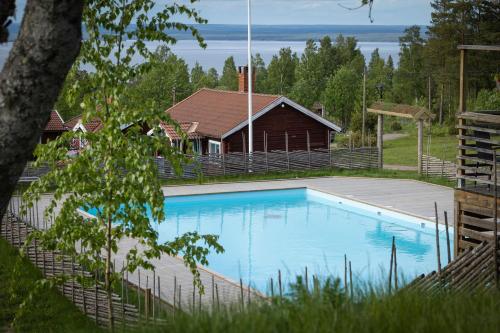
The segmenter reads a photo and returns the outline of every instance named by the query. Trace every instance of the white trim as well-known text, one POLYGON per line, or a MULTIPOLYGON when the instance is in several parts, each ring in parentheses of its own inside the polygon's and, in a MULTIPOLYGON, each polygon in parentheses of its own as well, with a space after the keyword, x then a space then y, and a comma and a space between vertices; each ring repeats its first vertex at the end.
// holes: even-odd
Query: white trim
POLYGON ((85 127, 82 123, 81 120, 79 120, 76 125, 72 128, 72 131, 82 130, 82 132, 86 133, 87 131, 85 127))
POLYGON ((214 144, 218 146, 219 148, 219 152, 216 154, 221 154, 221 143, 220 141, 210 140, 209 138, 208 145, 208 150, 209 154, 214 154, 217 152, 211 152, 210 150, 211 144, 214 144))
MULTIPOLYGON (((282 96, 274 101, 270 104, 260 111, 253 115, 252 121, 254 121, 268 112, 272 110, 281 104, 284 103, 301 112, 319 122, 333 130, 337 132, 341 132, 341 128, 335 124, 319 116, 311 111, 287 98, 282 96)), ((244 121, 229 131, 222 135, 222 139, 224 139, 240 130, 248 125, 248 119, 244 121)))
POLYGON ((54 109, 54 111, 57 115, 61 121, 64 127, 65 122, 64 121, 58 112, 58 111, 54 109))

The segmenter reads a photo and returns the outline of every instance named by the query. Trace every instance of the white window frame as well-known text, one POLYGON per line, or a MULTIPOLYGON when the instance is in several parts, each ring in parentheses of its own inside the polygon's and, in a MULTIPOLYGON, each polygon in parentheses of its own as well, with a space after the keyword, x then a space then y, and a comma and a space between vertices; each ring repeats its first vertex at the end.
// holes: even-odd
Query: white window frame
POLYGON ((213 140, 209 140, 208 149, 209 147, 209 153, 210 155, 214 154, 219 155, 221 154, 221 142, 213 140), (212 145, 214 145, 218 147, 217 149, 218 151, 216 152, 212 151, 212 145))

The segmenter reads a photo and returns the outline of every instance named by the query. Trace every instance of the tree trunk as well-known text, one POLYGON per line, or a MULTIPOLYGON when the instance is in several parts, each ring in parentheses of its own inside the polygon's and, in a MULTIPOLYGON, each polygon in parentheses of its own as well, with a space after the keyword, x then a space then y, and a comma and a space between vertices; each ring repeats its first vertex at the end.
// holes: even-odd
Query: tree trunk
POLYGON ((20 31, 0 75, 0 183, 2 187, 0 194, 0 218, 2 218, 7 204, 27 161, 32 158, 32 153, 46 124, 63 84, 65 78, 80 50, 83 0, 29 0, 26 5, 20 31))
POLYGON ((107 227, 106 238, 107 236, 106 245, 106 264, 105 281, 105 285, 107 293, 108 311, 108 319, 109 323, 108 323, 110 331, 113 332, 114 330, 114 322, 113 311, 112 296, 111 265, 111 257, 112 249, 111 245, 112 235, 112 220, 108 216, 107 223, 107 227))

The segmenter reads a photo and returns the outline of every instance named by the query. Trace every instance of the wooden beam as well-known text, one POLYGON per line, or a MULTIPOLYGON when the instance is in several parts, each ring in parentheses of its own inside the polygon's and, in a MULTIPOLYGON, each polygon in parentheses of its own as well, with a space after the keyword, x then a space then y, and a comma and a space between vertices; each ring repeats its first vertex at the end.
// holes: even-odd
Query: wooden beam
POLYGON ((460 50, 468 50, 487 51, 500 51, 500 45, 458 45, 458 47, 456 47, 460 50))
POLYGON ((393 116, 403 118, 415 119, 414 118, 414 116, 410 114, 406 114, 389 111, 380 110, 376 109, 367 108, 367 110, 369 113, 373 113, 375 114, 393 116))
POLYGON ((469 112, 465 112, 458 115, 458 118, 461 119, 476 121, 488 123, 500 124, 500 115, 497 114, 485 113, 469 112))

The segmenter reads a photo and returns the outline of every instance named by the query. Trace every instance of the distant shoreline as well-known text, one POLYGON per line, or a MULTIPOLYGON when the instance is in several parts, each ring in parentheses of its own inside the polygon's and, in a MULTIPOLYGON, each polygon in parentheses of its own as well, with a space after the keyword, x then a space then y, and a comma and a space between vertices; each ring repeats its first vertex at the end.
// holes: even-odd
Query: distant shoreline
MULTIPOLYGON (((305 41, 309 39, 318 40, 325 36, 329 36, 334 39, 341 34, 346 37, 354 37, 361 42, 398 42, 404 31, 409 26, 401 25, 254 25, 252 30, 253 40, 258 41, 305 41)), ((246 40, 247 36, 247 25, 213 24, 206 25, 194 25, 199 31, 205 40, 224 40, 229 41, 246 40)), ((194 40, 190 31, 181 31, 173 30, 169 32, 171 36, 179 40, 194 40)), ((19 24, 11 24, 10 31, 9 41, 13 41, 17 35, 19 28, 19 24)), ((423 33, 427 30, 426 26, 421 26, 423 33)))

